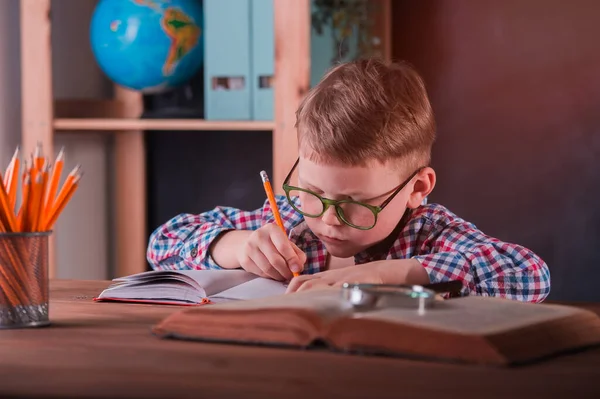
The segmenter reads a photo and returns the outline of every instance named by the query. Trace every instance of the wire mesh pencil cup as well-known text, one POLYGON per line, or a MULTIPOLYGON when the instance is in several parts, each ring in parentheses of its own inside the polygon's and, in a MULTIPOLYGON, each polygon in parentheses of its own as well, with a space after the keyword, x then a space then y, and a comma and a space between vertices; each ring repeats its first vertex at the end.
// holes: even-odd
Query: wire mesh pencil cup
POLYGON ((44 326, 49 324, 49 309, 48 305, 49 295, 48 260, 48 240, 51 232, 20 232, 16 233, 0 233, 0 328, 20 328, 44 326))

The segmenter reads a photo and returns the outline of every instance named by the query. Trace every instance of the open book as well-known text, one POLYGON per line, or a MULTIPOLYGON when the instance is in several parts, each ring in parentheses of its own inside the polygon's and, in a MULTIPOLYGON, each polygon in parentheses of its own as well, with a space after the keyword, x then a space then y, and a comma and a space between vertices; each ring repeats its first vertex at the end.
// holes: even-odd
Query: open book
POLYGON ((600 343, 600 317, 594 312, 570 306, 526 303, 507 299, 473 296, 437 301, 423 313, 408 308, 390 307, 358 312, 344 301, 337 289, 287 294, 279 297, 218 304, 211 306, 179 311, 169 316, 153 327, 153 333, 159 337, 213 342, 238 343, 309 348, 315 346, 351 353, 395 355, 483 364, 504 365, 527 362, 551 355, 600 343))
POLYGON ((287 287, 283 283, 268 279, 262 278, 242 270, 169 270, 165 271, 149 271, 115 279, 113 284, 103 291, 95 300, 100 301, 113 301, 136 302, 181 305, 189 305, 261 298, 285 293, 287 287))

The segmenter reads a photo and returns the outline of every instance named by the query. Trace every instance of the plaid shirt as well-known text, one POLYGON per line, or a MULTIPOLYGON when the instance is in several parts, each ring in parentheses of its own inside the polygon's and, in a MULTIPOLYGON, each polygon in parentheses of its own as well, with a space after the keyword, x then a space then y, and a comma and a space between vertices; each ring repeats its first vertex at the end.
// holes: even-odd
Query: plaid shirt
MULTIPOLYGON (((417 259, 426 270, 432 283, 456 279, 463 282, 463 295, 499 296, 523 301, 540 302, 547 296, 550 290, 550 275, 547 265, 533 252, 521 246, 504 242, 486 235, 480 231, 472 224, 456 216, 443 206, 436 204, 427 204, 405 214, 406 219, 397 236, 391 237, 393 241, 379 252, 366 252, 355 255, 355 264, 362 264, 372 261, 388 259, 417 259)), ((255 230, 267 223, 273 223, 274 219, 267 200, 262 208, 254 211, 245 211, 229 207, 219 207, 198 215, 180 214, 152 232, 146 257, 154 269, 220 269, 208 252, 213 239, 226 230, 255 230)), ((303 273, 312 274, 326 270, 327 252, 324 245, 307 226, 303 217, 292 208, 284 196, 277 196, 277 204, 290 240, 306 253, 307 259, 303 273)))

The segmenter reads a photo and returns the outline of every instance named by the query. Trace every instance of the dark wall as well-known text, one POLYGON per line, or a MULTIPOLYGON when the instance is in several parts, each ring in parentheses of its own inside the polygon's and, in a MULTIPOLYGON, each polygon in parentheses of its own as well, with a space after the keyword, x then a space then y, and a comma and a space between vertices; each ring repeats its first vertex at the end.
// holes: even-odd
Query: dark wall
POLYGON ((600 300, 600 291, 596 286, 600 275, 600 1, 590 0, 393 0, 393 57, 410 61, 424 75, 436 114, 438 133, 433 165, 438 173, 438 183, 430 200, 443 204, 487 233, 508 241, 517 242, 535 250, 549 265, 552 277, 551 300, 600 300))
MULTIPOLYGON (((180 213, 188 213, 197 214, 212 209, 217 206, 229 206, 250 210, 261 207, 266 198, 259 172, 264 169, 272 177, 272 131, 150 131, 145 133, 147 153, 147 162, 148 236, 161 225, 180 213)), ((145 107, 144 118, 204 118, 203 70, 199 70, 186 84, 173 90, 145 96, 145 107)))
POLYGON ((257 131, 171 131, 169 132, 147 132, 148 164, 148 209, 148 234, 171 218, 180 213, 200 213, 218 206, 231 206, 248 210, 260 209, 266 198, 259 172, 263 169, 272 175, 272 143, 271 132, 257 131))

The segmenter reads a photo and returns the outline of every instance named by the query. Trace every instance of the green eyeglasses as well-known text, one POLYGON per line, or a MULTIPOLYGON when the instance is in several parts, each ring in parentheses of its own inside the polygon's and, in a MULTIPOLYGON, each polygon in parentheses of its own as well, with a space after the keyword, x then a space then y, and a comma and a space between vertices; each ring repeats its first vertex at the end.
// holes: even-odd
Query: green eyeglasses
POLYGON ((421 167, 413 173, 402 183, 394 189, 381 205, 377 206, 348 199, 346 200, 333 200, 325 198, 309 190, 303 188, 292 186, 288 184, 293 173, 299 162, 298 158, 284 181, 283 185, 283 189, 290 204, 295 210, 304 216, 312 218, 317 218, 322 216, 330 206, 334 206, 338 219, 345 224, 351 227, 362 230, 368 230, 373 228, 377 221, 378 215, 393 199, 424 167, 421 167), (300 200, 300 204, 295 204, 292 198, 297 196, 300 200))

